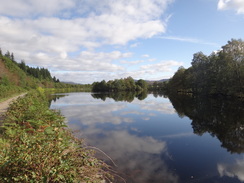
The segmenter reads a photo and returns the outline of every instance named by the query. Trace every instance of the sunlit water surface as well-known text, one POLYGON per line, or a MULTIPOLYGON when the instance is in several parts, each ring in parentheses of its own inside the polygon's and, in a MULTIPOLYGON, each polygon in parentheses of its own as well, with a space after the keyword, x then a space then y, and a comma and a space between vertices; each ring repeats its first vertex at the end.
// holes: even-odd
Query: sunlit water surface
MULTIPOLYGON (((143 100, 136 98, 129 102, 125 101, 118 101, 104 96, 99 99, 99 95, 93 96, 89 93, 67 93, 65 97, 57 94, 61 98, 52 101, 50 109, 59 109, 66 118, 68 122, 69 127, 79 132, 79 136, 86 139, 86 143, 91 146, 94 146, 100 149, 113 159, 117 166, 113 166, 120 176, 124 178, 128 183, 183 183, 191 182, 202 183, 237 183, 244 182, 243 128, 243 121, 236 127, 240 137, 238 146, 238 150, 222 147, 225 142, 221 142, 221 135, 212 133, 214 130, 204 128, 203 132, 195 133, 205 127, 202 123, 189 118, 182 112, 177 113, 170 100, 161 96, 157 96, 150 94, 143 100)), ((113 164, 107 157, 100 153, 99 157, 103 158, 109 163, 113 164)), ((230 137, 227 142, 235 144, 230 137)), ((194 113, 195 108, 190 108, 189 111, 194 113)), ((121 178, 116 182, 124 182, 121 178)))

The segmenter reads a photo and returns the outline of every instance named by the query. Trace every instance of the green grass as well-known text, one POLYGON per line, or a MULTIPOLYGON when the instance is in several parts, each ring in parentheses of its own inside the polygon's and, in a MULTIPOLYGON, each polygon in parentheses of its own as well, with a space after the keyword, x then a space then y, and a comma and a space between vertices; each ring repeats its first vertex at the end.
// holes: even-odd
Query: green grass
POLYGON ((75 138, 71 132, 66 127, 64 123, 64 119, 59 112, 48 109, 48 103, 44 95, 44 90, 39 87, 38 91, 30 92, 24 97, 20 98, 11 105, 7 113, 0 135, 0 182, 69 182, 100 182, 105 179, 113 178, 108 172, 109 167, 103 161, 99 160, 94 157, 94 152, 86 148, 82 140, 75 138))

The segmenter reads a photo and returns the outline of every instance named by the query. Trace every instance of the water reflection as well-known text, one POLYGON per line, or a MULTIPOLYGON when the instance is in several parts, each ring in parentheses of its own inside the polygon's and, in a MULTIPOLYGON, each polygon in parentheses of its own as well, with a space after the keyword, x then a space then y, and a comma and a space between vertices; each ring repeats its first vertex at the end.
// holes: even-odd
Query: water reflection
POLYGON ((144 182, 156 182, 154 183, 164 182, 164 180, 174 183, 178 182, 178 176, 174 173, 169 170, 166 163, 162 158, 163 155, 167 155, 167 145, 165 141, 159 141, 151 137, 140 137, 133 135, 129 133, 125 130, 107 131, 101 130, 87 129, 85 133, 88 141, 100 148, 104 150, 111 156, 118 166, 114 168, 120 175, 125 178, 127 182, 143 183, 144 182))
MULTIPOLYGON (((151 95, 150 98, 152 99, 146 100, 145 100, 148 96, 146 92, 141 93, 137 93, 129 92, 128 93, 124 92, 118 92, 116 93, 95 93, 91 94, 92 97, 96 99, 100 99, 104 101, 107 99, 112 99, 117 102, 120 101, 132 102, 132 100, 134 104, 140 105, 140 108, 147 111, 153 111, 153 112, 157 111, 162 113, 173 114, 175 113, 175 111, 170 102, 162 100, 159 101, 154 99, 153 101, 152 98, 153 98, 151 95)), ((141 115, 141 112, 137 110, 133 111, 128 111, 128 113, 132 113, 141 115)), ((153 93, 154 98, 157 98, 159 96, 164 96, 161 94, 154 94, 153 93)), ((154 116, 156 114, 152 113, 150 115, 154 116)))
POLYGON ((95 93, 91 94, 93 98, 100 99, 104 101, 107 99, 105 98, 111 98, 115 100, 113 101, 122 101, 131 102, 136 98, 140 100, 142 100, 146 98, 147 96, 147 92, 145 91, 142 91, 138 92, 119 92, 103 93, 95 93))
POLYGON ((228 164, 224 163, 220 163, 217 165, 220 176, 237 177, 240 181, 244 182, 244 157, 241 159, 237 159, 234 163, 228 164))
MULTIPOLYGON (((162 182, 167 182, 178 183, 178 177, 175 172, 168 169, 167 164, 165 161, 170 158, 167 149, 167 145, 166 141, 160 140, 148 135, 144 135, 138 126, 131 126, 132 123, 144 122, 149 123, 151 118, 155 118, 161 114, 176 114, 172 106, 168 100, 158 100, 152 96, 148 98, 148 100, 141 101, 141 94, 133 95, 133 103, 118 102, 128 100, 128 98, 123 99, 120 94, 118 98, 113 95, 92 94, 93 100, 87 94, 83 94, 82 98, 78 97, 74 94, 71 95, 60 100, 53 101, 52 106, 61 109, 62 114, 68 119, 70 127, 75 130, 80 130, 81 137, 86 139, 86 142, 90 145, 100 148, 109 155, 118 166, 119 167, 113 167, 121 177, 125 178, 127 182, 136 183, 153 182, 157 183, 162 182), (106 99, 106 103, 102 102, 106 99)), ((108 160, 105 156, 101 157, 105 159, 110 163, 109 159, 108 160)), ((118 182, 122 181, 118 178, 118 182)))
POLYGON ((121 116, 112 115, 114 114, 112 113, 121 110, 125 108, 124 104, 119 105, 115 104, 109 104, 111 105, 105 107, 104 105, 89 105, 77 107, 78 106, 70 106, 66 107, 63 113, 66 117, 73 121, 82 121, 83 126, 84 125, 93 125, 101 123, 110 123, 115 125, 116 124, 120 124, 124 122, 133 122, 133 119, 121 116), (95 111, 96 115, 93 115, 95 111))
MULTIPOLYGON (((170 97, 171 102, 160 94, 149 94, 144 100, 136 94, 121 94, 117 96, 109 94, 72 93, 67 96, 52 102, 51 108, 60 109, 63 115, 68 119, 70 128, 80 131, 81 137, 86 139, 88 145, 97 147, 109 155, 119 167, 113 167, 128 183, 180 183, 191 182, 202 183, 206 182, 213 183, 227 182, 234 183, 238 183, 243 182, 244 162, 243 156, 236 154, 232 155, 224 149, 220 147, 219 139, 223 146, 231 152, 243 153, 243 110, 240 103, 235 107, 232 101, 222 103, 221 101, 210 100, 210 101, 187 97, 181 98, 178 96, 170 97), (204 132, 209 132, 212 136, 216 136, 219 140, 212 137, 204 132), (226 112, 231 112, 236 116, 232 118, 232 116, 226 112), (228 146, 224 146, 223 144, 232 144, 228 146), (191 133, 193 128, 195 134, 191 133), (220 113, 222 117, 217 116, 220 113)), ((109 163, 112 161, 101 153, 97 155, 109 163)), ((123 182, 120 178, 117 182, 123 182)))
POLYGON ((216 137, 222 142, 222 146, 232 153, 244 153, 244 105, 243 101, 239 100, 223 98, 208 98, 192 97, 184 95, 177 95, 173 96, 169 96, 169 98, 180 117, 187 116, 192 120, 192 127, 195 134, 201 135, 207 132, 216 137))

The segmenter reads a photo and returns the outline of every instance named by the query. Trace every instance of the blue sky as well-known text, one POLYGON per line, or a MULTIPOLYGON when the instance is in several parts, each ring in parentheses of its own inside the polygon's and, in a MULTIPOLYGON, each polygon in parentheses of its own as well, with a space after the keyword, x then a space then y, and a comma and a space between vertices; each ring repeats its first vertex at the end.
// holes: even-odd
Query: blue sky
POLYGON ((4 53, 8 50, 14 53, 16 61, 24 60, 28 65, 48 68, 52 74, 62 81, 71 81, 85 84, 97 81, 124 78, 130 76, 136 79, 158 80, 172 77, 180 66, 189 67, 194 53, 201 51, 207 55, 219 49, 231 39, 244 39, 244 0, 115 0, 44 0, 40 1, 34 0, 0 0, 0 47, 4 53))

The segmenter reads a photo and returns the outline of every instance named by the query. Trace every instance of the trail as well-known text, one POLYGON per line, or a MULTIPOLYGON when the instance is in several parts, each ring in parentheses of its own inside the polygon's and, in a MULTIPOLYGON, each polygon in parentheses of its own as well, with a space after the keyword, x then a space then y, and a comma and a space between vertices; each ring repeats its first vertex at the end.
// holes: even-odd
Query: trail
POLYGON ((4 114, 8 109, 9 105, 14 101, 16 100, 20 97, 22 97, 26 95, 26 93, 19 95, 6 100, 2 102, 0 102, 0 124, 1 126, 1 122, 4 118, 4 114))

